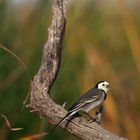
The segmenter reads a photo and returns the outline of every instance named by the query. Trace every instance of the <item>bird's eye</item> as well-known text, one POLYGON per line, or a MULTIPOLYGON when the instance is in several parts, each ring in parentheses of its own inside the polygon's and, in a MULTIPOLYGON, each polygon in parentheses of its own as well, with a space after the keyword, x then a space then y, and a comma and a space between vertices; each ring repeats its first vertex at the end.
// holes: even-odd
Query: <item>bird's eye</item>
POLYGON ((105 86, 105 84, 102 85, 105 86))

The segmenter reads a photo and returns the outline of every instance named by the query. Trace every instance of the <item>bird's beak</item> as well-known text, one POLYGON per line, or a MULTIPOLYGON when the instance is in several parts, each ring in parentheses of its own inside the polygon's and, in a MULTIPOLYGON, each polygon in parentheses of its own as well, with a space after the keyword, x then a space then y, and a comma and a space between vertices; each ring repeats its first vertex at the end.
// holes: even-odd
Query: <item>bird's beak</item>
POLYGON ((112 87, 109 85, 107 86, 108 90, 112 90, 112 87))

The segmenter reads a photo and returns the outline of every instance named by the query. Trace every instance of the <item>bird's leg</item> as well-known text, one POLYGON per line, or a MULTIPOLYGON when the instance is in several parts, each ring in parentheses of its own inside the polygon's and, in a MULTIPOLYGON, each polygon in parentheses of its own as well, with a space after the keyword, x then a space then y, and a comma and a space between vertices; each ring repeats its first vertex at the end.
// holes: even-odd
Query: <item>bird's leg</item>
POLYGON ((93 120, 93 118, 90 114, 86 113, 91 120, 93 120))
POLYGON ((90 118, 90 122, 96 121, 95 120, 89 113, 83 112, 90 118))
POLYGON ((96 113, 96 120, 94 120, 98 123, 101 123, 101 119, 103 110, 103 106, 102 104, 99 108, 99 109, 96 113))

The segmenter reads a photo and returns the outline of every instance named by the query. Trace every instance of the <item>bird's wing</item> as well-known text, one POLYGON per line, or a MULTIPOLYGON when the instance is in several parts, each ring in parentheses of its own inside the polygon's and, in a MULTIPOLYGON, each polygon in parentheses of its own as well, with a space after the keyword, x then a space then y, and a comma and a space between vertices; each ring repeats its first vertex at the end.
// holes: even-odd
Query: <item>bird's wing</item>
POLYGON ((81 107, 85 106, 85 105, 95 101, 99 99, 101 95, 99 94, 98 90, 94 89, 95 90, 92 89, 79 98, 79 100, 77 100, 77 102, 70 108, 69 108, 68 112, 74 112, 72 111, 78 112, 79 111, 81 107))
POLYGON ((96 101, 99 97, 99 95, 95 95, 97 96, 93 96, 89 99, 84 101, 86 103, 90 103, 96 101))
POLYGON ((81 107, 85 106, 85 105, 95 101, 98 100, 99 96, 93 96, 95 97, 88 100, 80 100, 82 101, 74 105, 67 111, 72 112, 74 111, 77 112, 79 111, 81 107))

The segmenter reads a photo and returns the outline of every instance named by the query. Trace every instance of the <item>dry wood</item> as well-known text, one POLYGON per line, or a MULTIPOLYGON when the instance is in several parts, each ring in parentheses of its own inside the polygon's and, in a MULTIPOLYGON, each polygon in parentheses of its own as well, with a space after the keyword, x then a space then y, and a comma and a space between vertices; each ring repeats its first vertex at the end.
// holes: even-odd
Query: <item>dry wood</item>
MULTIPOLYGON (((42 60, 39 71, 38 72, 33 79, 31 91, 30 101, 29 108, 30 106, 32 112, 37 112, 40 116, 44 116, 50 123, 55 125, 56 124, 64 117, 67 112, 63 107, 57 104, 50 98, 49 93, 50 90, 54 82, 58 72, 60 65, 61 59, 62 45, 62 41, 63 41, 66 22, 64 11, 65 11, 65 5, 66 1, 60 0, 55 0, 52 11, 53 11, 53 14, 52 23, 48 30, 49 30, 49 34, 47 43, 44 46, 42 58, 42 60)), ((71 121, 66 129, 66 130, 84 140, 124 140, 125 138, 120 137, 102 128, 101 126, 94 122, 95 123, 90 123, 82 117, 78 117, 71 121)), ((63 128, 65 128, 66 121, 59 125, 63 128)), ((59 90, 57 94, 61 94, 59 92, 59 90)))

